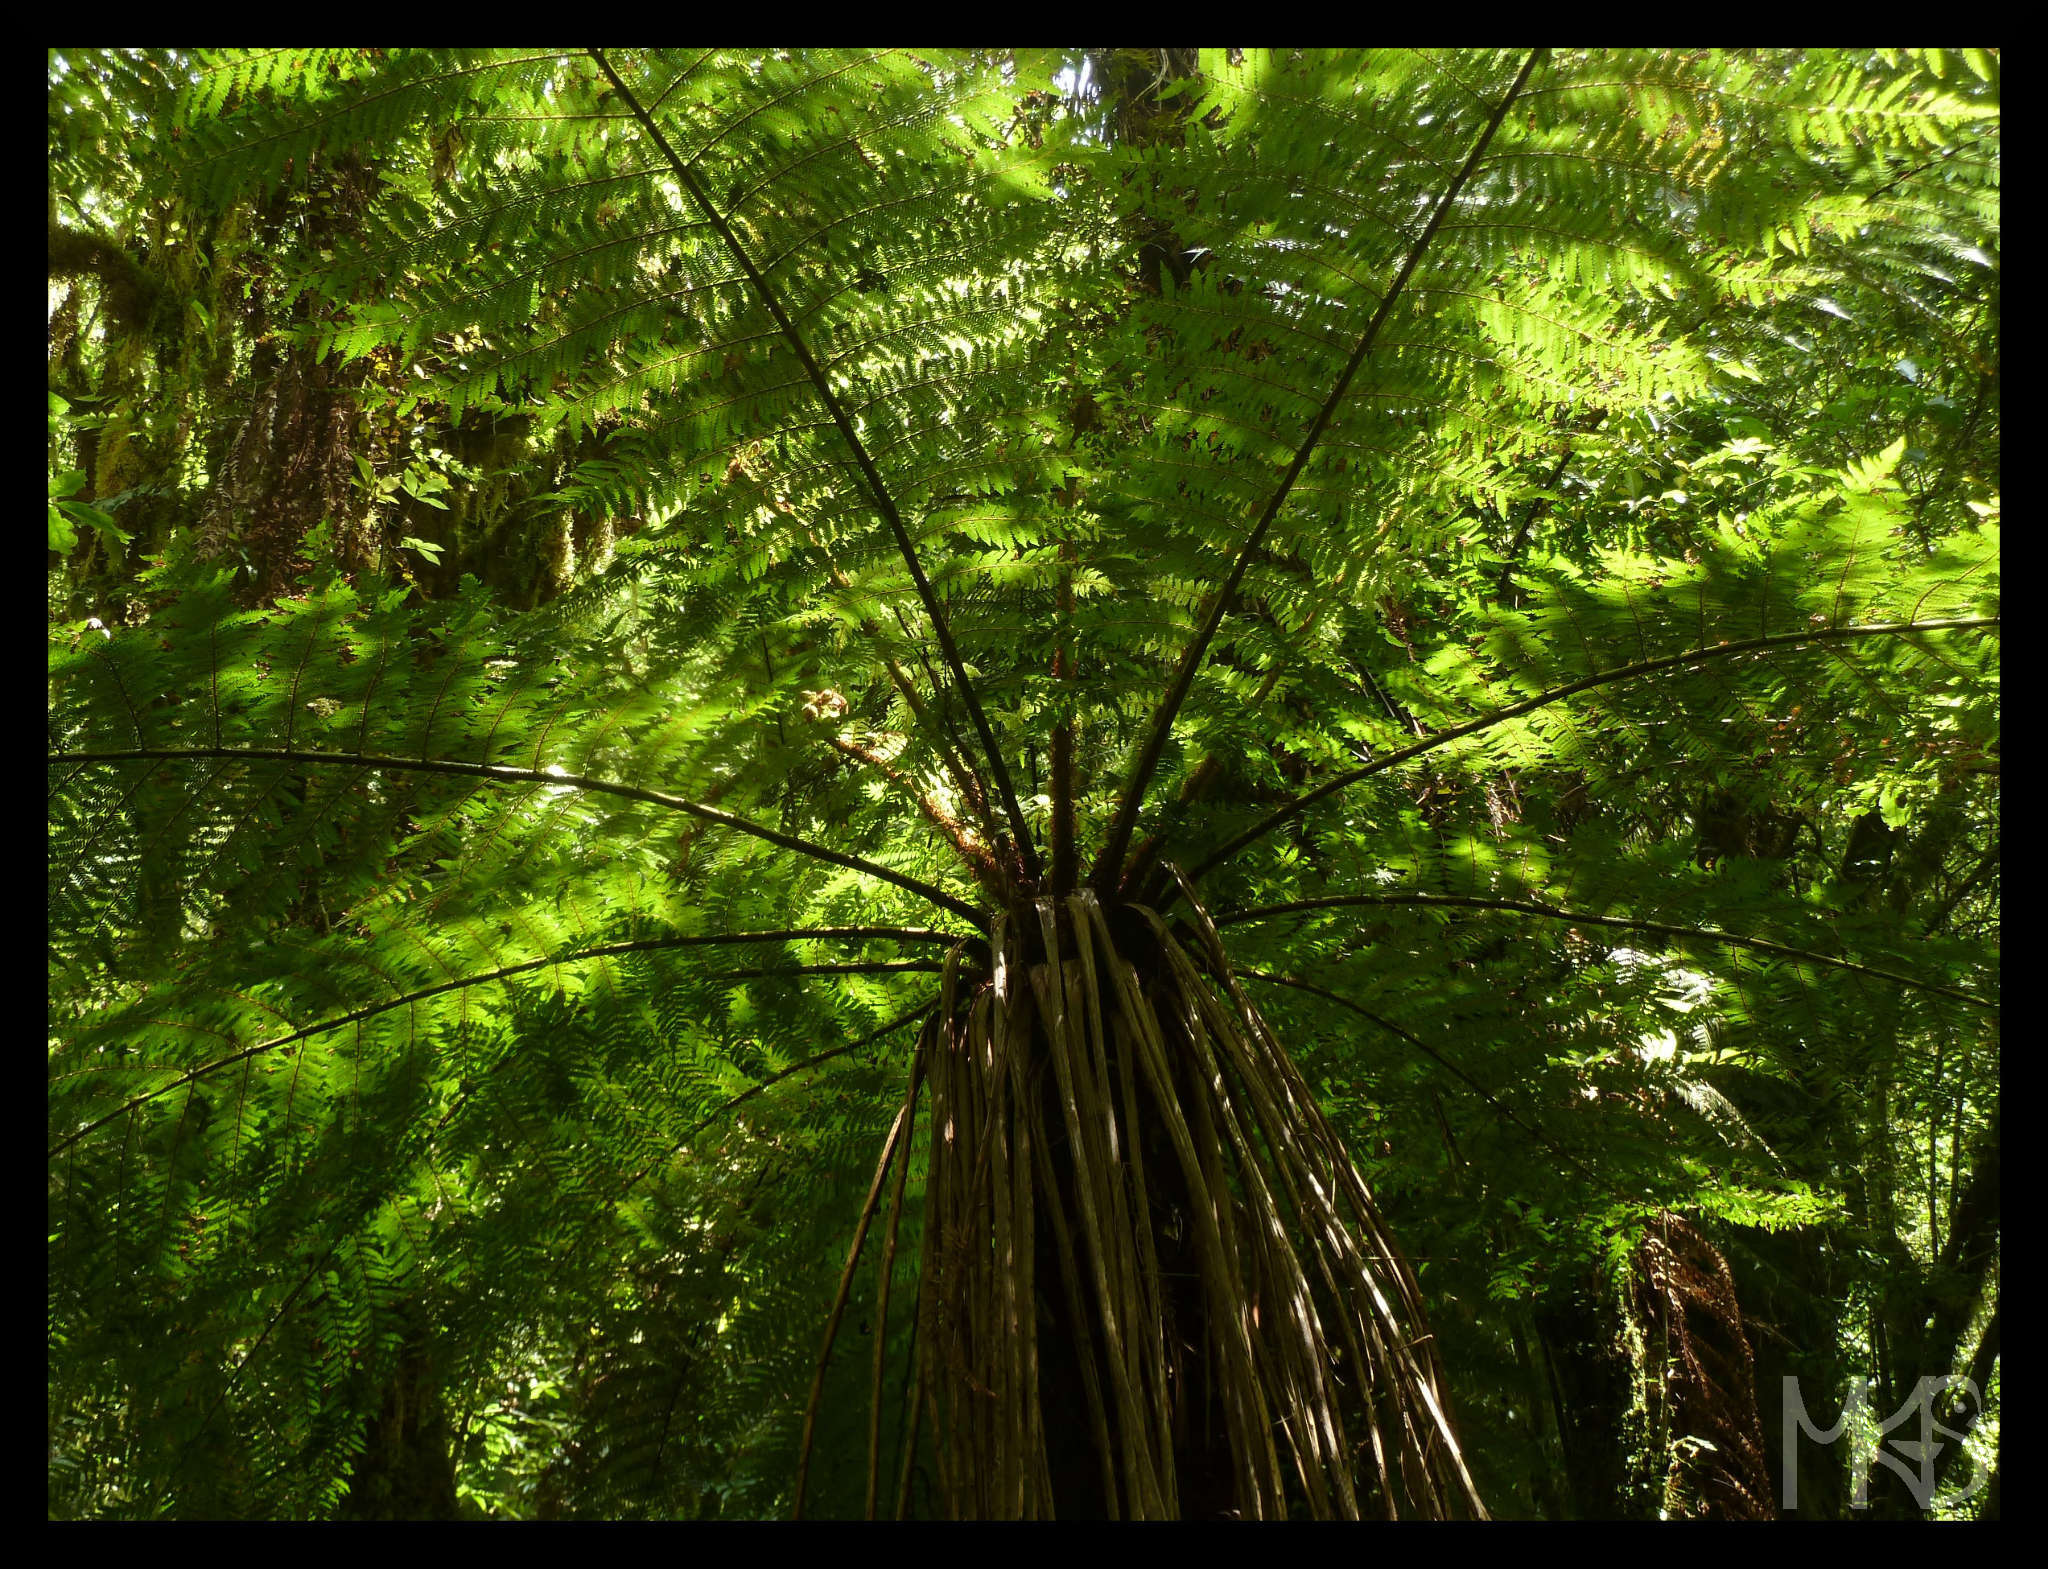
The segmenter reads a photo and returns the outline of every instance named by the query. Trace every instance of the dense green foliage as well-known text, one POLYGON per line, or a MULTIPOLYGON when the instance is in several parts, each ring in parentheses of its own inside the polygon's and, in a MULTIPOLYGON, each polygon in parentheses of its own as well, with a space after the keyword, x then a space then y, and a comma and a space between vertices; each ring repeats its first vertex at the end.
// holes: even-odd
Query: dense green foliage
MULTIPOLYGON (((67 1516, 786 1514, 820 1332, 943 965, 984 963, 995 920, 1076 888, 1191 919, 1184 872, 1415 1266, 1477 1488, 1495 1514, 1730 1512, 1764 1465, 1699 1459, 1714 1423, 1776 1451, 1779 1375, 1830 1412, 1859 1373, 1897 1404, 1920 1375, 1993 1374, 1997 1350, 1998 57, 1989 52, 227 51, 56 51, 51 86, 50 1510, 67 1516), (1675 1216, 1748 1318, 1755 1394, 1667 1395, 1652 1297, 1675 1216)), ((871 1354, 888 1360, 882 1460, 900 1451, 930 1131, 915 1125, 888 1317, 866 1255, 820 1403, 809 1512, 861 1513, 871 1354)), ((1845 1455, 1806 1451, 1805 1513, 1847 1509, 1845 1455)), ((912 1442, 911 1509, 938 1507, 912 1442)))

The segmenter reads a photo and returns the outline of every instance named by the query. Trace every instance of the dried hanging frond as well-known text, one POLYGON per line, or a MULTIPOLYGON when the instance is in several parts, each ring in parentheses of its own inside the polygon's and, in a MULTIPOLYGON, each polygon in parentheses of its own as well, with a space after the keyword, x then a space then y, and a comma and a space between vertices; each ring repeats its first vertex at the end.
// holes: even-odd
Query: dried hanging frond
POLYGON ((1714 1246, 1679 1216, 1665 1213, 1648 1229, 1636 1251, 1630 1304, 1656 1357, 1651 1398, 1667 1412, 1666 1430, 1674 1436, 1666 1497, 1678 1506, 1671 1511, 1715 1518, 1772 1519, 1776 1514, 1755 1393, 1751 1351, 1728 1265, 1714 1246))

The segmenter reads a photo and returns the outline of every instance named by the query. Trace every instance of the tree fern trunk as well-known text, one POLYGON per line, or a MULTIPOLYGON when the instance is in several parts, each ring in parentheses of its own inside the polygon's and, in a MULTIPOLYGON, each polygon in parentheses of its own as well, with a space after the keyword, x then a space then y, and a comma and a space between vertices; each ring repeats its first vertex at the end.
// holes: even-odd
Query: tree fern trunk
POLYGON ((1157 916, 1141 906, 1106 909, 1086 892, 1013 911, 995 933, 993 973, 969 997, 945 999, 942 1026, 926 1034, 932 1127, 918 1346, 946 1512, 961 1518, 1240 1518, 1484 1515, 1449 1428, 1443 1381, 1412 1279, 1340 1143, 1259 1014, 1236 986, 1212 927, 1195 907, 1207 972, 1157 916))

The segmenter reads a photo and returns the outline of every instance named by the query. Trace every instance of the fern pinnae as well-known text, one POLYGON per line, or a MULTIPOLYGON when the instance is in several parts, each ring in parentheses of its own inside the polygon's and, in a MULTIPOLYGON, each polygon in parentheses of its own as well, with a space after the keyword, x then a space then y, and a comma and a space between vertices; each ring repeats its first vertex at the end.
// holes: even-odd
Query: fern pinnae
POLYGON ((1276 51, 792 51, 57 51, 52 65, 52 466, 50 1191, 52 1513, 786 1515, 803 1445, 807 1513, 898 1514, 1420 1515, 1559 1507, 1542 1415, 1538 1321, 1664 1206, 1791 1281, 1816 1262, 1896 1322, 1905 1366, 1914 1238, 1879 1272, 1837 1242, 1840 1216, 1893 1192, 1943 1238, 1972 1224, 1958 1194, 1997 1063, 1997 56, 1857 51, 1551 51, 1276 51), (895 1116, 889 1237, 917 1278, 842 1269, 895 1116), (1769 1135, 1782 1167, 1730 1150, 1687 1107, 1698 1083, 1769 1135), (1872 1162, 1926 1135, 1925 1196, 1872 1162), (821 1323, 876 1335, 818 1379, 821 1323), (921 1067, 932 1115, 899 1117, 921 1067))
POLYGON ((1903 636, 1934 631, 1984 629, 2000 625, 1997 617, 1973 617, 1915 623, 1818 628, 1728 642, 1637 662, 1587 676, 1437 733, 1353 771, 1338 776, 1273 813, 1228 842, 1191 870, 1189 876, 1196 879, 1316 802, 1413 757, 1584 691, 1666 669, 1773 648, 1869 637, 1903 636))
POLYGON ((981 742, 984 760, 1006 811, 1017 855, 1027 877, 1035 881, 1039 874, 1036 852, 1002 754, 955 647, 950 626, 926 577, 896 504, 862 441, 810 349, 725 218, 721 216, 693 172, 678 157, 657 126, 599 50, 590 53, 646 131, 755 288, 822 400, 877 506, 892 531, 953 680, 981 742))
POLYGON ((1117 810, 1090 879, 1102 890, 1123 878, 1123 862, 1136 821, 1171 727, 1254 553, 1268 532, 1358 370, 1372 350, 1380 330, 1457 197, 1479 163, 1498 128, 1544 52, 1534 48, 1478 136, 1463 165, 1443 191, 1429 221, 1412 246, 1265 505, 1213 599, 1200 628, 1181 655, 1173 680, 1149 724, 1144 742, 1129 771, 1117 810))
POLYGON ((978 926, 986 920, 985 914, 940 889, 863 858, 839 852, 724 811, 662 792, 581 775, 449 759, 417 759, 258 748, 152 748, 127 751, 51 755, 51 762, 165 761, 186 758, 315 763, 369 769, 436 774, 591 791, 664 806, 825 862, 861 872, 898 885, 978 926))
POLYGON ((1760 937, 1631 917, 1568 909, 1538 901, 1426 893, 1337 895, 1232 912, 1215 917, 1215 925, 1222 926, 1323 909, 1407 904, 1496 910, 1636 931, 1687 941, 1743 947, 1779 958, 1867 975, 1893 984, 1946 997, 1990 1012, 2000 1005, 1962 990, 1893 971, 1760 937))

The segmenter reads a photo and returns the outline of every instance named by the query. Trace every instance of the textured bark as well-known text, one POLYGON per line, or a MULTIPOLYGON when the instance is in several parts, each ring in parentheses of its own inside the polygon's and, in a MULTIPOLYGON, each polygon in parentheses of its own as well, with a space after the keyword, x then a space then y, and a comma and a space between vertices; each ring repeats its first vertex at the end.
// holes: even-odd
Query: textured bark
POLYGON ((1148 908, 1102 906, 1087 892, 1015 908, 992 936, 992 972, 977 978, 950 960, 921 1062, 932 1092, 917 1367, 942 1512, 955 1518, 1249 1518, 1485 1515, 1449 1427, 1446 1382, 1413 1275, 1310 1091, 1239 987, 1207 915, 1188 897, 1194 931, 1172 932, 1148 908))

